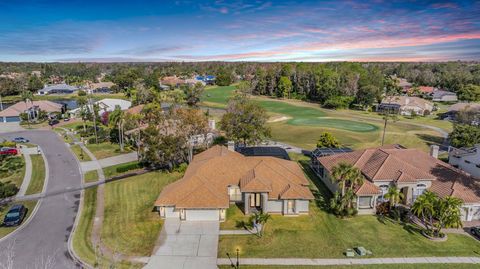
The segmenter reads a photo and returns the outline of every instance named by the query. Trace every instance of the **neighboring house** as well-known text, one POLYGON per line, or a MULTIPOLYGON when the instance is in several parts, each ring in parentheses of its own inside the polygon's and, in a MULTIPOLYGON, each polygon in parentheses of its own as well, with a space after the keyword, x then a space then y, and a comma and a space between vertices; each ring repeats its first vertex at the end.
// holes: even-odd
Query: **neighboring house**
POLYGON ((92 83, 88 85, 87 92, 88 94, 99 93, 111 93, 111 89, 115 84, 112 82, 101 82, 97 83, 92 83))
POLYGON ((413 111, 416 115, 420 115, 422 116, 427 115, 431 113, 433 109, 433 103, 418 97, 402 96, 390 96, 385 98, 384 98, 377 108, 378 111, 389 110, 395 111, 397 113, 404 115, 411 116, 413 111))
POLYGON ((392 76, 392 78, 397 80, 398 81, 398 85, 402 90, 402 92, 407 93, 412 88, 413 84, 407 81, 406 79, 402 78, 397 78, 396 76, 392 76))
POLYGON ((4 110, 0 111, 0 122, 21 122, 20 115, 22 113, 30 113, 31 118, 35 118, 39 110, 44 111, 48 113, 52 113, 57 112, 61 113, 63 105, 49 101, 35 101, 26 103, 22 101, 15 104, 11 106, 4 110))
POLYGON ((39 90, 38 93, 39 95, 56 94, 69 94, 73 93, 78 90, 78 88, 73 86, 68 85, 63 83, 64 84, 57 84, 49 85, 45 85, 43 89, 39 90))
POLYGON ((477 178, 480 178, 480 143, 471 148, 462 148, 458 149, 451 147, 449 149, 449 164, 466 172, 477 178))
POLYGON ((216 77, 212 75, 208 75, 204 76, 197 76, 194 78, 198 81, 201 81, 208 85, 213 85, 215 82, 216 77))
POLYGON ((165 187, 154 204, 162 218, 178 218, 182 220, 199 220, 203 221, 210 220, 224 221, 226 217, 226 210, 234 203, 238 203, 246 215, 255 212, 262 212, 274 214, 292 215, 309 214, 309 202, 315 198, 308 187, 310 183, 297 163, 272 157, 248 157, 222 146, 217 145, 195 156, 187 169, 183 178, 165 187))
POLYGON ((185 84, 193 86, 197 84, 198 83, 203 84, 201 85, 206 86, 206 82, 202 80, 198 80, 194 78, 192 79, 187 79, 185 80, 185 84))
POLYGON ((447 112, 442 114, 442 119, 449 120, 455 120, 459 112, 465 110, 471 110, 478 111, 480 114, 480 103, 457 103, 449 107, 447 112))
POLYGON ((266 146, 259 146, 255 147, 239 147, 235 150, 245 156, 269 156, 279 158, 279 159, 290 160, 290 158, 286 150, 280 147, 266 146))
POLYGON ((168 76, 160 79, 160 85, 166 85, 170 87, 171 88, 175 88, 180 86, 181 85, 185 84, 185 80, 180 78, 176 76, 168 76))
MULTIPOLYGON (((397 145, 383 147, 373 148, 312 159, 312 168, 332 192, 336 192, 339 188, 338 184, 333 182, 331 176, 333 168, 342 162, 350 164, 359 169, 364 177, 364 183, 355 190, 357 208, 360 214, 375 214, 377 205, 387 200, 384 196, 391 186, 401 190, 404 196, 403 204, 410 205, 427 189, 442 197, 451 196, 461 199, 464 203, 462 207, 462 221, 480 220, 480 184, 479 180, 464 172, 431 156, 425 152, 415 149, 407 149, 397 145)), ((436 155, 434 150, 432 155, 436 155)))
MULTIPOLYGON (((101 115, 105 112, 110 112, 114 110, 115 110, 116 106, 120 106, 121 110, 126 110, 131 107, 131 102, 126 100, 120 99, 105 98, 105 99, 100 100, 93 103, 99 105, 99 113, 97 114, 101 115)), ((80 112, 81 108, 77 108, 70 111, 71 114, 77 116, 80 112)), ((93 106, 89 105, 88 106, 91 112, 93 106)))
POLYGON ((437 102, 454 102, 458 101, 458 99, 456 93, 448 91, 442 90, 437 90, 433 92, 432 101, 437 102))

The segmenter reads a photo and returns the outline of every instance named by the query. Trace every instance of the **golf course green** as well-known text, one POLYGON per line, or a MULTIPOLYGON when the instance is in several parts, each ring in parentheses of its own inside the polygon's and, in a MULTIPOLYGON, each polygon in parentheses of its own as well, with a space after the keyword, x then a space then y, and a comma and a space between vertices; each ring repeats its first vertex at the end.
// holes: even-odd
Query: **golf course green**
MULTIPOLYGON (((286 123, 291 125, 304 126, 311 126, 338 129, 355 132, 372 132, 378 130, 378 126, 363 122, 327 117, 326 113, 318 109, 302 106, 298 106, 284 102, 272 100, 255 100, 270 113, 280 114, 286 117, 286 123)), ((227 86, 225 87, 218 87, 207 89, 202 99, 208 105, 221 106, 225 106, 235 90, 235 86, 227 86)))

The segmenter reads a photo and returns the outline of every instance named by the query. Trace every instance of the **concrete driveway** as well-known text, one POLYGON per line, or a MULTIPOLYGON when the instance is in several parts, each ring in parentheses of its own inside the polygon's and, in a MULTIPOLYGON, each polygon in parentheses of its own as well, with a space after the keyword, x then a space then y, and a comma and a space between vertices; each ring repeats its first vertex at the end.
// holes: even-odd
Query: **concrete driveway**
POLYGON ((23 127, 22 128, 18 122, 11 122, 3 123, 5 122, 0 122, 0 133, 4 133, 17 132, 25 130, 23 127))
POLYGON ((196 222, 192 221, 181 221, 177 219, 166 219, 160 235, 158 244, 153 254, 148 263, 144 268, 149 269, 165 268, 172 269, 216 269, 219 227, 219 221, 213 221, 212 222, 200 221, 196 222))
POLYGON ((76 268, 69 254, 67 244, 70 232, 74 223, 79 202, 80 191, 62 193, 68 190, 81 187, 81 177, 77 160, 59 137, 53 131, 41 131, 35 130, 0 135, 0 138, 10 139, 17 136, 25 137, 33 143, 40 145, 47 159, 49 171, 49 178, 46 190, 47 196, 41 200, 38 210, 29 223, 12 236, 0 241, 0 250, 5 249, 10 243, 14 241, 14 263, 13 268, 25 269, 30 268, 49 268, 53 269, 76 268), (46 267, 41 265, 49 260, 54 264, 46 267), (61 193, 56 195, 48 195, 48 193, 61 193))

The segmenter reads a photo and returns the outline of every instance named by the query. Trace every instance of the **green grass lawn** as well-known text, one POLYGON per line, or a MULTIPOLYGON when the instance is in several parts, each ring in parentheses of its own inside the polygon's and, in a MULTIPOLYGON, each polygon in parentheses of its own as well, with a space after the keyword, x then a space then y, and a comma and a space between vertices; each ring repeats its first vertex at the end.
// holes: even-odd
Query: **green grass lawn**
MULTIPOLYGON (((274 119, 284 118, 280 121, 268 123, 272 129, 272 139, 308 149, 314 148, 319 135, 323 131, 331 132, 345 146, 356 148, 375 147, 380 145, 383 128, 382 116, 376 113, 352 110, 330 110, 321 108, 318 104, 292 100, 282 100, 258 96, 252 97, 263 106, 274 119)), ((441 143, 443 139, 437 131, 426 128, 418 125, 426 124, 438 127, 448 131, 453 127, 450 122, 436 119, 435 114, 427 117, 418 117, 411 119, 399 117, 398 121, 389 123, 387 128, 386 139, 387 144, 397 143, 409 147, 419 148, 425 150, 433 143, 441 143)), ((212 107, 225 107, 228 99, 234 92, 234 86, 226 87, 212 87, 206 90, 202 99, 204 105, 212 107)))
POLYGON ((111 249, 114 249, 123 254, 129 255, 150 256, 157 239, 163 223, 157 212, 153 212, 153 206, 155 201, 163 188, 170 183, 178 179, 182 176, 180 173, 172 173, 153 172, 136 176, 123 180, 107 183, 105 187, 105 212, 101 235, 104 244, 111 249))
POLYGON ((70 148, 76 156, 80 162, 91 161, 91 159, 88 154, 85 153, 82 148, 78 145, 72 145, 70 148))
POLYGON ((26 192, 26 195, 34 194, 42 192, 45 179, 45 165, 44 160, 42 155, 38 154, 39 155, 30 155, 32 162, 32 177, 29 185, 26 192))
MULTIPOLYGON (((96 203, 97 187, 93 188, 87 189, 84 192, 84 203, 79 222, 73 237, 73 247, 77 255, 85 262, 97 268, 108 268, 113 264, 110 260, 103 256, 97 251, 97 258, 94 250, 98 247, 93 246, 91 239, 91 235, 96 207, 96 203)), ((139 265, 122 262, 116 265, 119 266, 115 268, 140 268, 143 266, 139 265)))
POLYGON ((15 158, 19 161, 21 161, 23 165, 20 169, 12 173, 7 176, 7 174, 0 174, 0 181, 4 183, 9 182, 15 184, 19 189, 23 181, 25 173, 25 165, 23 155, 19 155, 14 157, 15 158))
POLYGON ((131 152, 132 151, 127 148, 125 148, 123 152, 120 152, 120 148, 118 144, 116 144, 108 142, 102 142, 104 143, 94 144, 87 144, 86 147, 94 154, 97 159, 101 159, 119 155, 131 152))
MULTIPOLYGON (((374 216, 358 216, 348 219, 340 219, 325 211, 330 195, 325 186, 312 173, 304 164, 305 170, 312 181, 312 192, 316 195, 316 200, 310 203, 310 214, 296 217, 285 217, 278 215, 272 215, 271 221, 267 224, 265 234, 262 238, 251 235, 235 235, 221 236, 219 241, 218 256, 225 257, 226 252, 233 253, 239 247, 242 257, 277 258, 287 257, 304 258, 342 258, 345 249, 362 246, 374 253, 369 257, 440 256, 477 256, 480 252, 480 243, 476 240, 467 236, 458 234, 450 234, 447 242, 434 242, 423 237, 415 226, 408 224, 401 224, 385 220, 381 220, 374 216)), ((229 214, 243 218, 240 213, 229 214)), ((224 224, 222 228, 226 226, 230 228, 232 224, 224 224)))
POLYGON ((89 171, 84 174, 84 182, 87 183, 94 182, 98 181, 98 172, 95 170, 91 170, 93 171, 89 171))
MULTIPOLYGON (((20 202, 15 202, 14 204, 23 204, 27 209, 27 214, 24 220, 23 219, 24 223, 30 216, 37 202, 35 201, 24 201, 20 202)), ((4 227, 2 226, 4 225, 0 226, 0 238, 2 238, 8 234, 14 231, 19 226, 15 227, 4 227)), ((9 207, 14 203, 8 204, 0 207, 0 221, 3 225, 3 221, 5 216, 8 211, 9 207)))
MULTIPOLYGON (((287 269, 291 268, 296 269, 429 269, 433 268, 438 269, 449 269, 453 268, 458 269, 467 269, 478 268, 478 265, 472 264, 373 264, 371 265, 342 265, 308 266, 277 266, 273 265, 269 266, 263 265, 241 265, 241 268, 250 269, 287 269)), ((227 269, 232 268, 230 265, 218 265, 219 269, 227 269)))

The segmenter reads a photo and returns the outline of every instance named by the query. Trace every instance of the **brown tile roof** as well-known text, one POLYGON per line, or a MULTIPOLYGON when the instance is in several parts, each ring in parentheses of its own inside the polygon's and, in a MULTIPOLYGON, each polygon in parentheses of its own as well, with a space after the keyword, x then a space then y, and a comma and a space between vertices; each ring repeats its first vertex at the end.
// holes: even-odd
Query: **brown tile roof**
POLYGON ((141 105, 134 106, 126 110, 126 113, 133 114, 140 114, 142 111, 145 105, 143 104, 139 104, 141 105))
POLYGON ((310 199, 314 198, 308 187, 309 182, 296 162, 269 157, 246 157, 239 153, 231 151, 222 146, 216 146, 196 155, 188 167, 183 178, 169 185, 163 190, 155 203, 156 206, 174 206, 178 208, 229 208, 228 185, 239 185, 242 192, 268 192, 269 200, 288 199, 310 199))
POLYGON ((365 186, 377 182, 385 181, 404 182, 417 182, 421 180, 432 180, 431 190, 441 196, 451 195, 460 198, 466 203, 480 203, 480 181, 462 171, 433 157, 422 151, 415 149, 405 149, 393 146, 393 147, 376 148, 360 150, 348 153, 339 154, 318 158, 319 162, 330 172, 338 163, 343 162, 351 164, 360 169, 365 178, 364 185, 360 187, 357 191, 365 194, 373 190, 373 186, 365 186))
POLYGON ((401 106, 402 107, 408 106, 411 107, 418 107, 424 109, 429 109, 433 108, 433 103, 419 97, 403 96, 388 96, 383 99, 381 103, 384 104, 396 104, 401 106))
POLYGON ((48 101, 39 101, 27 102, 27 104, 26 105, 23 101, 15 104, 9 107, 4 110, 0 111, 0 117, 11 117, 18 116, 22 113, 23 113, 28 109, 26 108, 30 108, 33 106, 38 106, 42 111, 51 112, 61 112, 62 105, 54 102, 48 101))
POLYGON ((379 187, 378 187, 374 184, 366 180, 365 180, 363 184, 359 186, 355 189, 355 194, 359 195, 357 196, 366 195, 374 195, 379 194, 381 193, 379 187))

